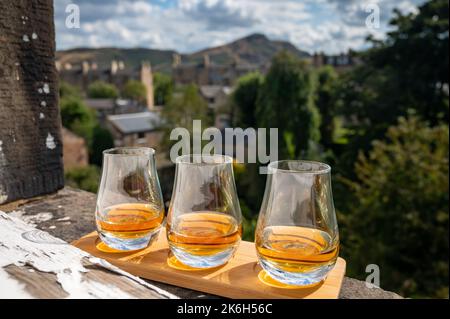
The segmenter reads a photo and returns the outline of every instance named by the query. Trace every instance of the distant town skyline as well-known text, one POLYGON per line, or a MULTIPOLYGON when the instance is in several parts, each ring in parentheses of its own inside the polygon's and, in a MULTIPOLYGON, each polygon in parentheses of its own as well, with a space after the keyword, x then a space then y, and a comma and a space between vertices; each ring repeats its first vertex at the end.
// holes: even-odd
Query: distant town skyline
POLYGON ((414 12, 425 0, 403 0, 399 1, 383 0, 248 0, 110 0, 59 0, 54 2, 55 10, 56 42, 58 50, 80 47, 119 47, 123 48, 140 47, 156 49, 172 49, 182 53, 190 53, 206 48, 224 44, 253 33, 261 33, 273 40, 289 41, 298 48, 312 53, 322 51, 328 54, 335 54, 351 49, 358 50, 366 47, 365 39, 370 33, 377 38, 383 38, 389 29, 388 23, 395 8, 403 12, 414 12), (69 29, 65 24, 67 16, 66 9, 72 2, 80 7, 80 29, 69 29), (379 9, 379 27, 367 26, 366 20, 375 7, 379 9))

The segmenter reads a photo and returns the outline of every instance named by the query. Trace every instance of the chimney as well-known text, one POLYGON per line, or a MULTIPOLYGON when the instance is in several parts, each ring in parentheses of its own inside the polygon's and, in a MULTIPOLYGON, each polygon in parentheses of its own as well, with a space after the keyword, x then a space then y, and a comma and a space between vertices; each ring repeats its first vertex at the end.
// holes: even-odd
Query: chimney
POLYGON ((179 67, 177 66, 181 65, 181 57, 178 53, 174 53, 173 55, 173 59, 172 66, 174 68, 179 67))
POLYGON ((58 60, 55 61, 55 66, 57 71, 60 72, 62 68, 62 65, 60 61, 58 60))
POLYGON ((323 52, 318 52, 320 53, 315 52, 313 58, 313 65, 318 68, 319 67, 323 66, 325 63, 324 55, 323 52))
POLYGON ((204 54, 203 57, 203 66, 206 68, 210 66, 210 59, 208 54, 204 54))
POLYGON ((153 111, 154 109, 154 100, 153 79, 151 67, 151 66, 149 62, 143 62, 141 66, 141 70, 140 74, 141 78, 141 82, 143 83, 146 88, 146 105, 149 111, 153 111))
POLYGON ((111 75, 115 75, 117 72, 119 67, 118 66, 118 62, 116 60, 112 60, 111 63, 111 67, 110 72, 111 70, 111 75))
POLYGON ((83 76, 86 76, 89 72, 90 68, 89 63, 90 62, 84 61, 82 63, 82 72, 83 76))

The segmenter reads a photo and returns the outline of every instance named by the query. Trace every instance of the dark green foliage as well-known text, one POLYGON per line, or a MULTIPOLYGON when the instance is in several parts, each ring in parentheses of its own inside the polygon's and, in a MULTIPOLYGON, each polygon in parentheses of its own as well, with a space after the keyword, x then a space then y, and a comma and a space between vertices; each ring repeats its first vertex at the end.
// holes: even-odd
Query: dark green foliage
POLYGON ((63 126, 74 132, 76 134, 84 138, 89 142, 92 138, 92 131, 97 122, 94 111, 90 110, 83 102, 81 98, 76 96, 70 96, 66 98, 61 98, 60 103, 61 114, 62 122, 63 126))
POLYGON ((162 111, 162 116, 165 122, 163 129, 165 130, 165 137, 162 141, 166 144, 162 146, 167 149, 177 141, 170 141, 169 138, 171 130, 178 127, 187 129, 192 134, 193 120, 201 120, 202 129, 209 127, 212 123, 212 122, 208 113, 208 105, 199 93, 197 85, 191 84, 180 88, 179 91, 175 92, 162 111))
POLYGON ((129 80, 125 85, 122 92, 122 96, 125 98, 131 99, 142 103, 145 101, 147 92, 145 85, 141 82, 136 80, 129 80))
POLYGON ((91 98, 118 98, 119 96, 119 92, 117 88, 112 84, 107 83, 102 81, 96 81, 89 85, 87 95, 91 98))
POLYGON ((420 6, 418 14, 401 15, 397 12, 391 24, 394 28, 385 41, 372 41, 373 48, 361 54, 363 64, 340 77, 335 99, 338 103, 338 111, 345 119, 347 144, 336 153, 333 190, 341 228, 342 252, 347 259, 349 276, 365 277, 365 266, 373 262, 380 266, 382 287, 400 292, 407 296, 436 297, 448 297, 448 53, 448 0, 432 0, 420 6), (401 120, 397 127, 398 118, 413 116, 408 120, 401 120))
POLYGON ((314 102, 321 116, 320 132, 321 140, 321 144, 327 149, 332 148, 333 144, 336 143, 338 124, 337 104, 335 100, 337 83, 338 83, 338 75, 332 66, 324 66, 317 71, 315 75, 316 79, 314 94, 314 102))
POLYGON ((234 91, 232 97, 233 102, 236 107, 235 122, 236 126, 241 128, 256 127, 256 118, 255 114, 256 108, 256 104, 263 80, 262 74, 256 73, 249 73, 238 80, 236 89, 234 91))
POLYGON ((73 168, 65 172, 65 183, 66 185, 85 190, 91 192, 97 192, 100 179, 100 170, 97 166, 91 165, 90 166, 77 168, 73 168))
POLYGON ((161 73, 154 73, 153 75, 154 93, 154 99, 155 105, 166 105, 173 93, 174 87, 174 85, 171 77, 168 76, 161 73))
POLYGON ((449 270, 448 266, 449 250, 449 181, 448 177, 449 135, 448 125, 429 127, 416 118, 400 119, 399 125, 389 128, 386 141, 375 141, 369 155, 365 156, 361 153, 355 168, 358 181, 349 183, 356 199, 347 218, 345 227, 349 227, 352 231, 347 232, 345 255, 350 262, 349 275, 365 278, 364 270, 366 265, 371 263, 379 265, 381 272, 381 284, 383 288, 397 291, 408 296, 433 297, 448 298, 448 288, 449 270))
POLYGON ((448 0, 432 0, 419 7, 418 15, 413 14, 401 15, 398 11, 391 24, 394 28, 385 41, 376 41, 372 40, 373 48, 362 54, 363 64, 348 74, 340 81, 339 94, 336 98, 340 100, 340 111, 350 119, 347 123, 348 127, 352 133, 350 149, 351 153, 350 157, 356 158, 357 150, 361 149, 369 150, 371 140, 383 138, 387 128, 396 123, 398 117, 413 113, 434 125, 440 122, 448 122, 448 34, 449 30, 448 21, 448 0))
POLYGON ((275 56, 270 69, 261 88, 257 103, 257 111, 256 109, 258 127, 277 127, 279 138, 279 157, 284 158, 289 156, 297 158, 303 156, 307 156, 311 143, 318 142, 320 138, 319 126, 320 124, 320 116, 312 101, 311 95, 312 83, 310 73, 305 62, 286 52, 284 51, 275 56))
POLYGON ((92 145, 89 151, 90 155, 89 159, 91 163, 101 167, 103 158, 103 151, 110 148, 114 148, 114 140, 112 135, 109 130, 104 128, 99 125, 96 125, 93 130, 92 139, 92 145))
POLYGON ((396 107, 403 112, 405 108, 413 108, 424 119, 433 124, 443 121, 448 122, 449 118, 448 89, 449 77, 448 73, 449 59, 449 0, 434 0, 426 3, 419 8, 420 11, 418 15, 413 14, 403 15, 397 9, 396 16, 390 23, 395 29, 385 41, 373 41, 374 48, 368 51, 366 58, 367 62, 379 73, 384 74, 387 80, 385 90, 378 93, 393 94, 381 97, 392 107, 396 107))
POLYGON ((60 86, 60 106, 62 122, 63 126, 85 139, 89 150, 89 162, 100 166, 102 161, 102 151, 114 146, 113 137, 109 131, 101 127, 96 118, 95 111, 88 108, 84 103, 78 91, 73 87, 68 84, 64 83, 60 86))
POLYGON ((61 80, 59 88, 59 92, 60 98, 76 97, 80 97, 81 95, 81 93, 78 88, 71 85, 66 82, 62 81, 61 80))
MULTIPOLYGON (((348 276, 364 279, 369 275, 365 271, 367 264, 380 265, 382 288, 398 292, 408 297, 435 297, 448 298, 448 256, 449 252, 448 185, 448 0, 432 0, 420 6, 417 14, 402 15, 397 12, 392 24, 393 29, 383 41, 370 40, 372 48, 359 54, 362 63, 349 71, 336 74, 331 67, 322 68, 313 73, 284 52, 277 56, 259 91, 256 106, 257 127, 278 127, 281 139, 279 145, 279 158, 322 158, 333 166, 333 190, 340 230, 341 254, 347 261, 348 276), (320 128, 320 143, 324 148, 316 147, 318 140, 317 128, 320 128), (321 123, 317 122, 315 107, 320 111, 321 123)), ((265 185, 258 177, 257 170, 246 164, 244 173, 236 174, 236 182, 243 210, 246 239, 251 239, 254 224, 262 197, 262 191, 254 185, 265 185)), ((241 113, 244 106, 246 114, 251 114, 251 98, 248 104, 234 102, 241 113)), ((239 93, 246 97, 255 96, 251 88, 239 93)), ((240 84, 237 89, 245 90, 240 84)))

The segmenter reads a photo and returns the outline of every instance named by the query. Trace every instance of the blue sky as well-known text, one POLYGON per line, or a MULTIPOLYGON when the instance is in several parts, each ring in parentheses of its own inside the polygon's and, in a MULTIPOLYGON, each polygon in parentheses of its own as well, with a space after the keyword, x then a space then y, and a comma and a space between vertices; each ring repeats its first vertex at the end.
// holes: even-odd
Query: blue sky
POLYGON ((364 48, 366 35, 371 34, 378 38, 384 38, 394 7, 404 12, 414 12, 425 0, 245 0, 55 0, 56 41, 58 50, 76 47, 101 47, 105 46, 126 47, 143 47, 163 49, 174 49, 183 53, 189 53, 208 47, 224 44, 252 33, 265 33, 269 38, 289 41, 299 48, 310 52, 323 51, 330 54, 355 49, 364 48), (81 29, 68 29, 64 23, 68 14, 64 11, 69 3, 77 4, 80 9, 81 29), (380 28, 367 28, 365 21, 370 12, 365 10, 374 4, 380 9, 380 28))

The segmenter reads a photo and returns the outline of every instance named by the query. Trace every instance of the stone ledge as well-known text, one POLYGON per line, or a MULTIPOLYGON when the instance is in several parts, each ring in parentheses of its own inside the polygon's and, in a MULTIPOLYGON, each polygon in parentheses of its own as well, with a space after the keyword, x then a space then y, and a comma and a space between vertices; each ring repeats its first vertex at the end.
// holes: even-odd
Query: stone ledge
MULTIPOLYGON (((65 187, 56 193, 25 200, 21 200, 4 205, 0 205, 0 210, 10 213, 25 220, 29 223, 36 225, 36 227, 68 242, 74 241, 82 236, 95 230, 94 215, 96 198, 95 194, 69 187, 65 187)), ((365 282, 350 278, 345 276, 340 295, 340 299, 398 299, 402 297, 395 293, 376 288, 371 289, 366 287, 365 282)), ((207 295, 203 293, 183 288, 155 282, 147 281, 182 298, 217 298, 217 296, 207 295)))

